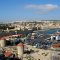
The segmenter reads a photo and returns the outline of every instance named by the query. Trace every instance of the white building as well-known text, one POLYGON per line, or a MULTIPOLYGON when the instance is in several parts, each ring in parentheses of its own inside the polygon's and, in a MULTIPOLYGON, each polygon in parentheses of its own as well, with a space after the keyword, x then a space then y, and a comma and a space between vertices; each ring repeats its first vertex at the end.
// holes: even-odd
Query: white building
POLYGON ((22 58, 24 51, 24 47, 23 43, 19 43, 17 46, 18 57, 21 58, 22 58))
POLYGON ((60 32, 58 32, 54 33, 51 37, 51 40, 60 40, 60 32))
POLYGON ((5 40, 3 39, 4 40, 0 40, 0 47, 5 47, 5 40))

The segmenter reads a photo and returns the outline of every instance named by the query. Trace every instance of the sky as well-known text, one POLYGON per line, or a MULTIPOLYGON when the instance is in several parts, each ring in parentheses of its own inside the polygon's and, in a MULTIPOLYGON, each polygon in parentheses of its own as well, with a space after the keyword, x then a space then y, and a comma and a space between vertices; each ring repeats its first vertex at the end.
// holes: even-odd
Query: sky
POLYGON ((44 20, 52 20, 50 19, 56 20, 60 20, 60 0, 0 0, 0 22, 6 22, 19 21, 28 21, 37 20, 35 21, 44 20))

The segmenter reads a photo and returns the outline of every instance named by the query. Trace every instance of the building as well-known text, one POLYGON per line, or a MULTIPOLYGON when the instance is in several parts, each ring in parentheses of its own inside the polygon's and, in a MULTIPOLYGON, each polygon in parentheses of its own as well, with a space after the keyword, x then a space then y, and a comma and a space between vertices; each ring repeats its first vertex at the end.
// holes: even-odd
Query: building
POLYGON ((6 43, 5 39, 0 39, 0 47, 5 47, 6 43))
POLYGON ((60 60, 60 43, 56 43, 52 45, 51 48, 51 60, 60 60))
POLYGON ((51 37, 51 40, 58 40, 56 41, 60 40, 60 32, 58 32, 54 33, 51 37))
POLYGON ((24 51, 24 44, 23 43, 19 43, 17 46, 17 48, 18 58, 21 58, 22 59, 24 51))

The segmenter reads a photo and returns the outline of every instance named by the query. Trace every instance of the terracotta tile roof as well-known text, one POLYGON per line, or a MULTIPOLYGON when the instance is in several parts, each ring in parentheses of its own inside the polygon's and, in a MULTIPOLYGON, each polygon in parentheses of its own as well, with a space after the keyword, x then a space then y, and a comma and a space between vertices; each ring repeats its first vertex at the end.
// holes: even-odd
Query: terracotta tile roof
POLYGON ((5 40, 7 38, 14 36, 22 36, 24 34, 14 34, 16 35, 11 35, 0 37, 0 40, 5 40))
POLYGON ((52 47, 55 48, 59 48, 60 47, 60 43, 56 43, 58 44, 53 44, 52 47))
POLYGON ((13 54, 10 52, 6 52, 3 54, 7 57, 11 56, 13 54))
POLYGON ((16 45, 18 46, 24 46, 24 44, 23 43, 19 43, 19 44, 16 45))
POLYGON ((60 32, 57 32, 52 35, 60 35, 60 32))
POLYGON ((24 34, 17 34, 15 35, 11 35, 14 36, 22 36, 24 34))

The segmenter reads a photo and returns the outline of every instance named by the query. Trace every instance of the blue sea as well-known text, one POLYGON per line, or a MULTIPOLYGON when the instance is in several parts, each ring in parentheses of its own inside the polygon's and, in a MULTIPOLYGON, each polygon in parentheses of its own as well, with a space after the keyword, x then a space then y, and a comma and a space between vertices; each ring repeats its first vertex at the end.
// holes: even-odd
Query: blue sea
POLYGON ((38 31, 38 33, 43 34, 52 34, 58 31, 59 32, 60 32, 60 28, 57 28, 53 29, 49 29, 38 31))

